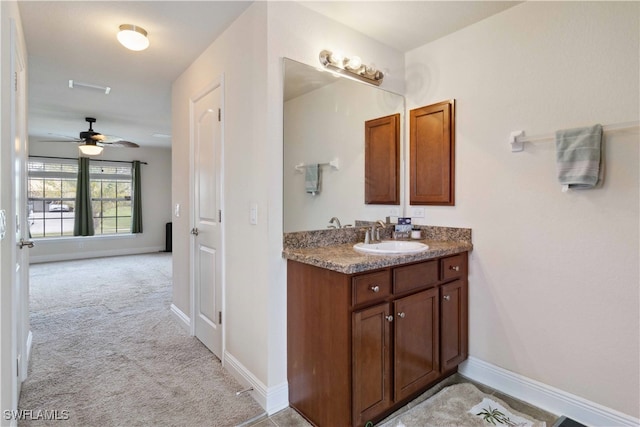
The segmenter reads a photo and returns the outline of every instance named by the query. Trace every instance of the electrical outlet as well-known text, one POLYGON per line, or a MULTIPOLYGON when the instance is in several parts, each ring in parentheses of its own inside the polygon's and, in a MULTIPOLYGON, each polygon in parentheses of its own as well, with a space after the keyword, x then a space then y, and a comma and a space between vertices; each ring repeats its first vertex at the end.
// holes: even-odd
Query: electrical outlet
POLYGON ((389 208, 387 212, 387 215, 391 217, 396 217, 400 216, 400 212, 399 208, 389 208))
POLYGON ((425 216, 425 209, 423 208, 411 208, 410 212, 410 216, 413 218, 424 218, 425 216))

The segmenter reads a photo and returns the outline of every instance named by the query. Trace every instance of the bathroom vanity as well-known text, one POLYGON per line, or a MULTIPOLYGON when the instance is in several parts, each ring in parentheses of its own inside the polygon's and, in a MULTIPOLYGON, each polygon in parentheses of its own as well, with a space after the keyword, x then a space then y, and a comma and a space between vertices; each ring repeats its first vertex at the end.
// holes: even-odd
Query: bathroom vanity
POLYGON ((285 248, 284 255, 287 260, 288 381, 290 405, 312 423, 319 426, 365 426, 369 421, 377 422, 445 377, 456 372, 458 364, 467 358, 467 290, 468 252, 471 248, 469 229, 469 241, 423 240, 430 247, 428 251, 413 255, 385 256, 366 255, 355 253, 352 242, 319 247, 285 248))

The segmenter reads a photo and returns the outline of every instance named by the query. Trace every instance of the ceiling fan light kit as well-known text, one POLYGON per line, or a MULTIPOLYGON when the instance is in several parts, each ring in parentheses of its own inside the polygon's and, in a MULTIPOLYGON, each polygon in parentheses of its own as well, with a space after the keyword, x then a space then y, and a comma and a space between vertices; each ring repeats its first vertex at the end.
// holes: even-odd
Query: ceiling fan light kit
POLYGON ((79 145, 79 150, 81 154, 87 156, 92 156, 99 155, 103 152, 103 147, 99 146, 94 143, 94 144, 87 143, 85 144, 79 145))
POLYGON ((149 46, 149 41, 147 37, 147 31, 141 27, 130 24, 123 24, 119 26, 119 31, 117 35, 118 41, 125 47, 130 50, 137 51, 141 51, 145 49, 149 46))

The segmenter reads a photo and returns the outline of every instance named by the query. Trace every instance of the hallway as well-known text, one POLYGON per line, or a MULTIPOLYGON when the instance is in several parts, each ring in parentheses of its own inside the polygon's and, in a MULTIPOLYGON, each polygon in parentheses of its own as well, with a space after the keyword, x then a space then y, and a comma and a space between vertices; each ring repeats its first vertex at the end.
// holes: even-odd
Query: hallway
POLYGON ((43 421, 45 417, 63 419, 66 426, 233 426, 263 414, 262 408, 248 395, 237 397, 234 393, 242 388, 221 365, 220 361, 197 340, 186 333, 171 316, 169 309, 171 298, 171 253, 150 254, 37 264, 31 266, 30 304, 33 345, 28 377, 23 386, 19 406, 24 418, 19 424, 25 426, 48 425, 60 421, 43 421))

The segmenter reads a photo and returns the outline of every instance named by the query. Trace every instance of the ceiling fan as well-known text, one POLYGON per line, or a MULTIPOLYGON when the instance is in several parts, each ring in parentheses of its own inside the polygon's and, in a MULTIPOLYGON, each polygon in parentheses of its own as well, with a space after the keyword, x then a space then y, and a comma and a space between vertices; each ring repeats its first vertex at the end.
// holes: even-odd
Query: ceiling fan
POLYGON ((75 138, 62 135, 56 135, 67 139, 62 141, 58 140, 54 141, 45 141, 48 142, 72 142, 81 143, 81 146, 104 146, 113 147, 136 148, 140 146, 138 144, 124 140, 120 137, 105 135, 93 130, 93 125, 96 121, 96 119, 92 117, 86 117, 85 119, 89 124, 89 129, 86 131, 81 131, 79 134, 79 138, 75 138))

